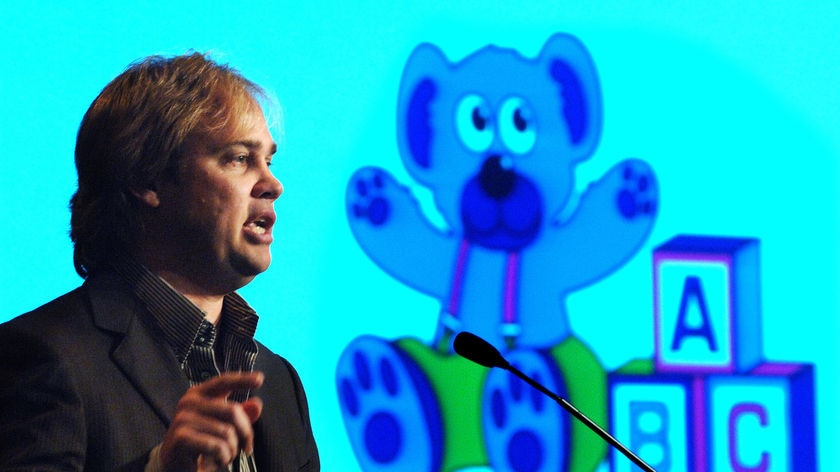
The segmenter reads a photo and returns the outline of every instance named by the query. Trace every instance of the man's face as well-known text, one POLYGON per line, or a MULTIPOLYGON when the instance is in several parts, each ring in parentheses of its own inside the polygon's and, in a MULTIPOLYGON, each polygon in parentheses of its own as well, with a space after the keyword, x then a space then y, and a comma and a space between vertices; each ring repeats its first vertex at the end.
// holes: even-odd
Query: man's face
POLYGON ((166 235, 158 240, 169 260, 164 262, 167 270, 175 272, 197 286, 212 292, 223 293, 237 289, 268 268, 271 258, 269 247, 273 240, 272 229, 276 218, 272 204, 283 191, 283 186, 271 173, 269 166, 277 147, 268 130, 262 112, 256 111, 241 118, 234 128, 218 136, 204 136, 189 142, 175 181, 162 184, 158 192, 160 199, 161 226, 166 235))

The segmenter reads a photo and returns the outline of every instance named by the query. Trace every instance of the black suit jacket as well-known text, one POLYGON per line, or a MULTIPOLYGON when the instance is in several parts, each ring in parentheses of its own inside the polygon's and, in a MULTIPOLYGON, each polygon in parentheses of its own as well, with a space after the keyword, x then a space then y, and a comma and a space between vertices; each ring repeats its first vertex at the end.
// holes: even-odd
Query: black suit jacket
MULTIPOLYGON (((0 325, 0 471, 34 470, 93 471, 143 470, 151 449, 161 442, 177 403, 190 385, 173 353, 143 306, 120 279, 111 275, 101 275, 89 279, 79 288, 29 313, 0 325)), ((260 345, 255 369, 265 372, 265 383, 255 394, 264 400, 262 416, 255 424, 255 458, 259 472, 317 471, 321 467, 311 428, 306 398, 298 374, 286 360, 260 345)))

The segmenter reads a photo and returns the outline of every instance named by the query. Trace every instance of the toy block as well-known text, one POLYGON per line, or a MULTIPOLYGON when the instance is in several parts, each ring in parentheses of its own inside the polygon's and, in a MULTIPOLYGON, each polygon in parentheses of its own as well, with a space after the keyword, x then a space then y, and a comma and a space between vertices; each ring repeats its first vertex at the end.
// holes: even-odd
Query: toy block
POLYGON ((726 373, 745 372, 759 364, 762 356, 759 262, 759 241, 752 238, 727 238, 680 235, 657 247, 653 254, 655 341, 655 358, 657 371, 691 373, 726 373))
MULTIPOLYGON (((608 380, 610 415, 610 428, 614 437, 658 471, 706 472, 704 453, 707 447, 697 438, 704 439, 703 378, 689 375, 671 374, 635 375, 611 373, 608 380)), ((614 472, 635 471, 639 469, 616 450, 611 451, 610 470, 614 472)))
POLYGON ((707 390, 709 421, 709 470, 742 472, 753 471, 803 472, 816 470, 816 442, 814 380, 813 366, 808 364, 762 364, 747 375, 713 375, 708 378, 707 390))

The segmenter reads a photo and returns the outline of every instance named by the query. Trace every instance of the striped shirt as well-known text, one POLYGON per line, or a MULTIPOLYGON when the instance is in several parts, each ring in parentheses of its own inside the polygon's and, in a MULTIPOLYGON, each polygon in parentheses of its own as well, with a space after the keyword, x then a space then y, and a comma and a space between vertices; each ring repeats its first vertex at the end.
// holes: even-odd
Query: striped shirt
MULTIPOLYGON (((130 286, 135 294, 144 304, 163 334, 191 385, 200 383, 223 372, 252 371, 258 354, 258 348, 254 337, 259 317, 241 296, 234 292, 225 296, 218 328, 207 320, 204 312, 165 281, 134 260, 126 258, 118 258, 112 267, 130 286)), ((232 470, 256 472, 256 468, 250 457, 240 453, 240 461, 235 461, 232 470)), ((244 401, 251 395, 247 390, 231 393, 230 400, 240 402, 244 401)))

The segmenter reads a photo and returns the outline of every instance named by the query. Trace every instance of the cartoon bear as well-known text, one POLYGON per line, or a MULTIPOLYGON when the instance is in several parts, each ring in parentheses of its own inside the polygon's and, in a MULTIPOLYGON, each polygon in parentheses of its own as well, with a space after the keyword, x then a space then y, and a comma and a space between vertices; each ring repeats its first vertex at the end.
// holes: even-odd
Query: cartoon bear
POLYGON ((394 278, 441 301, 440 338, 457 331, 471 331, 499 347, 545 347, 557 344, 570 334, 564 302, 567 295, 612 273, 636 253, 652 229, 658 193, 653 172, 642 160, 627 160, 619 163, 579 196, 574 195, 575 165, 589 158, 597 147, 602 127, 601 95, 594 65, 582 44, 571 35, 552 36, 536 59, 528 59, 511 50, 488 46, 457 63, 450 63, 438 48, 429 44, 420 45, 408 59, 400 86, 397 123, 398 144, 404 166, 417 183, 429 189, 447 227, 442 229, 431 223, 407 188, 400 185, 386 170, 371 167, 360 169, 352 177, 346 194, 350 226, 359 245, 372 260, 394 278))
POLYGON ((548 40, 536 58, 527 58, 515 51, 488 45, 458 62, 450 62, 436 46, 422 43, 409 57, 399 86, 397 137, 402 162, 412 179, 430 192, 443 224, 432 222, 410 190, 384 169, 369 166, 355 171, 349 182, 345 199, 350 227, 360 247, 379 267, 403 283, 440 301, 441 307, 435 338, 428 353, 410 340, 387 341, 363 335, 348 346, 338 364, 337 382, 347 429, 364 470, 449 470, 452 429, 458 427, 464 411, 476 411, 494 470, 567 470, 569 425, 559 411, 545 412, 536 400, 526 407, 508 378, 467 374, 464 366, 448 359, 452 334, 467 330, 489 341, 530 372, 538 372, 551 387, 563 392, 567 373, 550 352, 572 337, 564 302, 568 294, 610 275, 637 252, 653 228, 658 198, 656 179, 647 163, 633 158, 620 162, 582 192, 575 192, 575 166, 594 155, 602 128, 601 93, 594 65, 585 47, 572 35, 558 34, 548 40), (460 394, 442 392, 440 377, 461 377, 460 394), (456 411, 448 406, 451 401, 472 402, 474 406, 456 411), (516 452, 541 445, 542 457, 516 452), (555 457, 547 457, 553 449, 564 449, 555 457))

